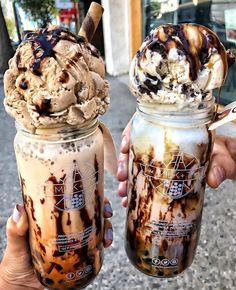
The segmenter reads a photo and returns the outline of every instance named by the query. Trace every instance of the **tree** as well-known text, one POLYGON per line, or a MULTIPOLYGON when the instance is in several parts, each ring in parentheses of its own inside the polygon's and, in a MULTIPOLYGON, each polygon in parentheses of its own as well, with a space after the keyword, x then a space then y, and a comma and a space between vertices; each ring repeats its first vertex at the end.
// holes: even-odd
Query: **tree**
POLYGON ((15 25, 15 21, 13 19, 7 18, 5 16, 5 20, 9 34, 10 38, 13 39, 14 39, 14 38, 16 35, 15 25))
POLYGON ((53 0, 37 0, 33 1, 29 0, 16 0, 16 3, 24 10, 26 14, 30 16, 32 21, 36 22, 38 26, 43 28, 47 26, 50 22, 51 23, 56 12, 57 11, 55 7, 55 1, 53 0))
POLYGON ((155 1, 151 1, 150 5, 151 7, 151 11, 150 15, 151 13, 150 17, 153 19, 159 18, 158 17, 160 13, 161 5, 160 3, 155 1))
POLYGON ((8 61, 13 55, 13 50, 9 36, 6 24, 3 13, 1 5, 1 2, 0 4, 0 74, 3 74, 8 67, 8 61))

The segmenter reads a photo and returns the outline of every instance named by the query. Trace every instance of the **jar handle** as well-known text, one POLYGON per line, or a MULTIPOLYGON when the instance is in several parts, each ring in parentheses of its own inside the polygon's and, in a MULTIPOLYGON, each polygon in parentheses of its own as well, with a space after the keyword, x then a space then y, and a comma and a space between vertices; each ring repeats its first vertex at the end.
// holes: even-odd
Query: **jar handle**
POLYGON ((116 151, 113 139, 111 134, 109 130, 104 123, 100 122, 99 125, 99 127, 103 135, 104 141, 104 163, 105 169, 113 175, 116 176, 117 172, 117 158, 116 151))

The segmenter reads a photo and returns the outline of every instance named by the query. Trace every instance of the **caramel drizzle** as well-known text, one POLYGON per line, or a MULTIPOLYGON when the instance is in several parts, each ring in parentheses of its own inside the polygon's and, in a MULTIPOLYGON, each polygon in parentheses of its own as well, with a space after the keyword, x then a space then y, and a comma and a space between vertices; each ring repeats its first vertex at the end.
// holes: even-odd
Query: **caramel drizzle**
MULTIPOLYGON (((197 79, 198 73, 209 60, 210 57, 213 50, 216 50, 221 56, 224 66, 224 81, 227 74, 228 68, 227 57, 225 49, 218 37, 215 33, 206 27, 200 25, 192 24, 187 24, 171 25, 170 24, 161 26, 150 34, 145 40, 146 44, 142 49, 138 51, 136 56, 137 60, 137 64, 139 68, 142 60, 146 58, 146 50, 157 51, 165 60, 170 49, 174 47, 177 48, 179 53, 185 55, 188 62, 190 66, 190 78, 193 82, 197 79), (190 38, 188 34, 188 27, 195 27, 198 29, 201 45, 197 48, 195 43, 190 41, 190 38)), ((153 91, 149 84, 145 82, 145 89, 147 89, 147 93, 153 91)), ((139 79, 137 76, 136 80, 139 84, 139 79)), ((151 77, 147 76, 149 78, 151 77)))

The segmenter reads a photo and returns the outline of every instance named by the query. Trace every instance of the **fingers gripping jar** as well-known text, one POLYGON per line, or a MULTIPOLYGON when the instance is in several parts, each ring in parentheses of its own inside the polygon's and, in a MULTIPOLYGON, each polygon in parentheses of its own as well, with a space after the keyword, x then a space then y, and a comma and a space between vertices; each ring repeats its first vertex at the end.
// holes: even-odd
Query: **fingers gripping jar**
POLYGON ((38 129, 34 135, 17 125, 17 132, 14 143, 15 150, 23 198, 29 221, 29 238, 33 264, 37 275, 41 283, 50 289, 80 289, 91 283, 98 273, 102 265, 103 259, 103 157, 104 153, 102 133, 98 126, 97 120, 93 120, 80 127, 63 127, 47 129, 38 129))
POLYGON ((133 265, 146 274, 158 277, 173 277, 189 267, 193 261, 200 233, 204 193, 206 181, 205 177, 210 157, 212 146, 212 133, 207 128, 212 119, 215 107, 211 101, 207 102, 198 110, 189 112, 173 111, 166 110, 164 105, 157 105, 138 101, 137 111, 132 121, 131 132, 131 139, 129 163, 129 180, 125 248, 128 256, 133 265))

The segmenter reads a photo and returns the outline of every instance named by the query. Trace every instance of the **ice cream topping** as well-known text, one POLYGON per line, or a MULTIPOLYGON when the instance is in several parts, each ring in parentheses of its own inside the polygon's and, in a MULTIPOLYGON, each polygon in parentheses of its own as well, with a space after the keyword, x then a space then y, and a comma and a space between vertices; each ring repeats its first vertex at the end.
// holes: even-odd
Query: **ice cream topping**
POLYGON ((75 35, 64 28, 56 26, 50 26, 52 27, 26 32, 22 42, 17 49, 15 55, 9 62, 9 68, 6 72, 4 77, 5 91, 6 96, 4 102, 7 112, 28 129, 33 130, 38 127, 50 127, 56 124, 66 124, 75 125, 82 124, 87 120, 95 118, 97 115, 105 113, 109 103, 108 87, 108 82, 104 79, 105 73, 105 69, 103 61, 98 50, 82 37, 75 35))
POLYGON ((226 50, 215 33, 203 26, 194 24, 181 24, 177 25, 168 24, 159 27, 151 31, 141 46, 134 58, 131 65, 130 74, 131 89, 134 95, 145 101, 169 104, 176 104, 180 107, 190 106, 197 106, 204 100, 211 98, 211 90, 222 86, 226 77, 228 69, 226 50))

